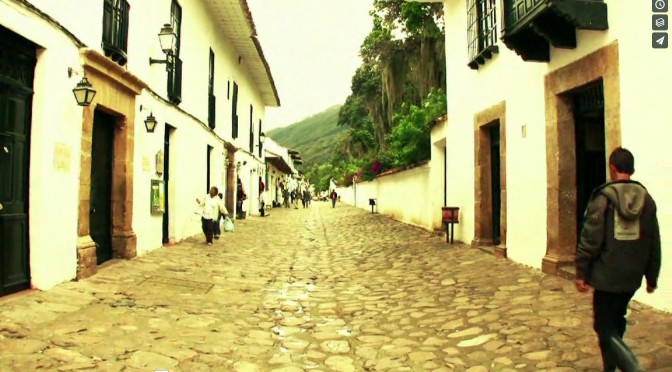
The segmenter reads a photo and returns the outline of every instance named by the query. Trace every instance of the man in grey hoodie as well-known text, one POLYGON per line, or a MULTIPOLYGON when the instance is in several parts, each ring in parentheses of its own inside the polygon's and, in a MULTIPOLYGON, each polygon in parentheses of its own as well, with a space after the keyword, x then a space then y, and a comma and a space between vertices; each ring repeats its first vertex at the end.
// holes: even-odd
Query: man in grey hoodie
POLYGON ((623 341, 626 325, 625 316, 629 302, 642 284, 642 278, 646 278, 646 289, 648 293, 653 293, 657 287, 657 282, 661 264, 661 244, 655 202, 644 186, 638 182, 629 179, 634 172, 634 158, 631 152, 620 147, 612 152, 609 158, 609 170, 611 181, 595 189, 586 210, 578 245, 576 263, 577 274, 576 287, 580 292, 587 292, 591 286, 594 290, 593 297, 594 329, 598 337, 605 371, 615 371, 617 367, 624 371, 636 371, 640 368, 634 355, 623 341))

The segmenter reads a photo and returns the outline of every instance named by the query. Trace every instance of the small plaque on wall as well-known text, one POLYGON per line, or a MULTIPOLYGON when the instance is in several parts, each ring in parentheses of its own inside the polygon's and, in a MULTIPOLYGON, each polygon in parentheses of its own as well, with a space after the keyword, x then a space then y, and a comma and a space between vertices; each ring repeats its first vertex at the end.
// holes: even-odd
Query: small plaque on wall
POLYGON ((54 164, 54 169, 59 172, 68 173, 70 172, 71 158, 71 148, 67 144, 61 143, 56 143, 54 150, 54 158, 53 156, 54 164))
POLYGON ((143 156, 142 161, 142 168, 143 172, 149 172, 151 169, 151 165, 150 158, 146 156, 143 156))
POLYGON ((151 180, 151 194, 150 198, 151 206, 151 214, 160 214, 164 213, 165 209, 165 203, 164 184, 163 180, 151 180))

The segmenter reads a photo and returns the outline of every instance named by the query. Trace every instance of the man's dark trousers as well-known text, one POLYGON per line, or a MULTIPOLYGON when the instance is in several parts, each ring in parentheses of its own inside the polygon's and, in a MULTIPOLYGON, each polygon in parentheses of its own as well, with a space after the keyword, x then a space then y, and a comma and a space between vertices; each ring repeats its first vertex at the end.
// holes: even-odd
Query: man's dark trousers
POLYGON ((202 221, 202 228, 204 233, 206 237, 206 243, 212 243, 213 241, 214 229, 214 220, 210 219, 206 219, 202 217, 201 219, 202 221))
POLYGON ((626 327, 626 321, 625 317, 628 305, 635 292, 615 293, 595 290, 593 296, 594 329, 598 336, 604 367, 604 371, 615 371, 617 366, 623 371, 636 371, 637 362, 636 359, 628 347, 622 342, 626 327))

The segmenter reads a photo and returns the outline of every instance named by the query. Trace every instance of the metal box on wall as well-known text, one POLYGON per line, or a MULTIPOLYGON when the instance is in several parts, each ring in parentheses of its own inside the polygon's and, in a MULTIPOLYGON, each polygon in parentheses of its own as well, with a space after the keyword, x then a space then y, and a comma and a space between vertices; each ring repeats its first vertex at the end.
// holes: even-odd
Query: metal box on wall
POLYGON ((164 180, 160 180, 153 179, 151 182, 151 194, 150 198, 151 208, 151 214, 161 214, 165 212, 164 180))

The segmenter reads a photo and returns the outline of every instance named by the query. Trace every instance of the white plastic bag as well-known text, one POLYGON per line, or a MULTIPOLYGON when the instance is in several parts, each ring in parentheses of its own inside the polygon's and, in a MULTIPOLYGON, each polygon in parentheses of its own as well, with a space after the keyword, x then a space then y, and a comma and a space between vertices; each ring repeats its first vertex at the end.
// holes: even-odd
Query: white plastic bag
POLYGON ((234 230, 234 224, 232 220, 227 216, 226 216, 223 221, 222 224, 222 231, 227 232, 233 232, 234 230))

